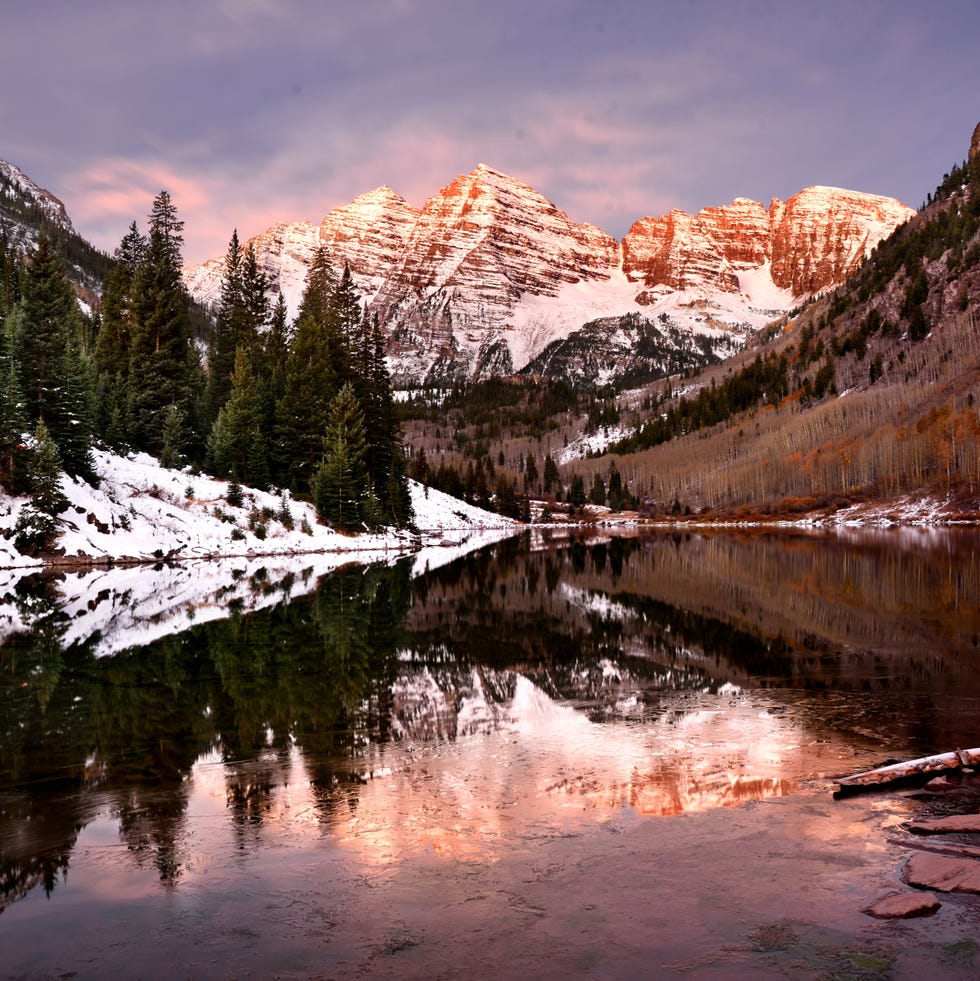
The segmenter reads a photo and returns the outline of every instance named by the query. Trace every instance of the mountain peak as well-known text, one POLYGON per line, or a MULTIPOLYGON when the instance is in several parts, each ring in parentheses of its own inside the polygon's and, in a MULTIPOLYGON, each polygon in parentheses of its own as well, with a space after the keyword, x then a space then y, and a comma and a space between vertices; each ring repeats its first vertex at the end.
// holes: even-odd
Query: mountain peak
MULTIPOLYGON (((348 262, 361 294, 386 329, 391 370, 402 380, 462 378, 519 370, 555 339, 564 338, 590 321, 629 314, 664 316, 695 333, 731 334, 737 339, 813 293, 841 282, 876 244, 913 212, 894 200, 821 186, 808 187, 785 202, 774 199, 768 208, 750 198, 736 197, 730 205, 704 208, 693 216, 677 209, 661 217, 639 219, 621 243, 593 225, 577 223, 534 188, 482 162, 432 195, 420 212, 385 184, 330 212, 317 229, 287 225, 262 246, 263 262, 293 311, 297 309, 310 256, 318 245, 326 245, 338 269, 348 262)), ((207 278, 209 298, 220 295, 221 263, 216 260, 207 278)), ((187 283, 196 297, 206 293, 190 269, 187 283)))

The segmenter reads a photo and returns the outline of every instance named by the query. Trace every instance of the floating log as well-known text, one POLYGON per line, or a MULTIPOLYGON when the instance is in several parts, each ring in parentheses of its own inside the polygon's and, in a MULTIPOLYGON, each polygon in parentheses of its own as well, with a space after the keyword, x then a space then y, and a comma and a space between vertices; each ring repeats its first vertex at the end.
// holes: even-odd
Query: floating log
POLYGON ((856 789, 880 785, 956 769, 963 767, 980 767, 980 748, 965 750, 958 750, 885 766, 836 779, 842 790, 856 789))

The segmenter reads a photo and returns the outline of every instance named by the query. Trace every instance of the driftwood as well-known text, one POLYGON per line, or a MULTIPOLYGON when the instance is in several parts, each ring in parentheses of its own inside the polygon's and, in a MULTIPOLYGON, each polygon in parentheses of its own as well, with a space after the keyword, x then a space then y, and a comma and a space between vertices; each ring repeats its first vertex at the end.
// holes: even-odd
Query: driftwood
POLYGON ((881 767, 856 774, 836 779, 842 791, 853 790, 900 781, 957 769, 961 767, 980 767, 980 748, 966 750, 958 750, 881 767))

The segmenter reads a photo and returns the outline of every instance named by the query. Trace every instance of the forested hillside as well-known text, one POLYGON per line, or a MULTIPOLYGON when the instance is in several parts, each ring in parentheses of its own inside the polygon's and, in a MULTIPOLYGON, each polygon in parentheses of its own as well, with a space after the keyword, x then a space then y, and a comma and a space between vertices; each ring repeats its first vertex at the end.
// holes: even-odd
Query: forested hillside
POLYGON ((14 536, 21 550, 43 549, 51 542, 66 501, 59 489, 59 472, 91 482, 96 480, 91 451, 94 442, 120 453, 140 450, 159 458, 163 466, 200 468, 229 481, 229 500, 238 495, 244 482, 263 490, 273 485, 313 500, 322 519, 335 528, 355 530, 409 522, 411 508, 391 390, 378 325, 367 318, 347 270, 335 270, 325 250, 315 256, 298 318, 288 325, 283 303, 272 306, 268 286, 250 250, 242 251, 234 234, 228 249, 221 301, 203 353, 195 328, 194 309, 181 278, 182 226, 169 195, 165 190, 154 199, 146 235, 133 223, 120 245, 102 288, 101 311, 89 317, 78 305, 64 260, 44 233, 28 257, 9 244, 0 253, 3 280, 0 341, 0 485, 10 493, 31 495, 31 506, 21 509, 14 536))
POLYGON ((975 515, 980 491, 980 423, 976 401, 980 393, 980 154, 951 169, 921 212, 883 242, 849 283, 764 331, 738 356, 687 381, 676 380, 659 390, 650 413, 635 413, 624 419, 631 433, 608 448, 612 455, 571 465, 587 479, 615 465, 643 489, 649 509, 690 512, 742 510, 800 512, 844 501, 932 493, 975 515))

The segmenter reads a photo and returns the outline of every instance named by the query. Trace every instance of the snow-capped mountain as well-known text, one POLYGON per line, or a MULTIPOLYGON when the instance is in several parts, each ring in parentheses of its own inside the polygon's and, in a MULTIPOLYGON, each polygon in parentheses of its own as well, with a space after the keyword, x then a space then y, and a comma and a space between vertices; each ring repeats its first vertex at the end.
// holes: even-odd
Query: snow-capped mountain
POLYGON ((70 234, 76 234, 63 203, 50 192, 38 185, 13 164, 0 159, 0 231, 11 241, 22 247, 32 248, 36 245, 37 229, 36 217, 40 216, 56 227, 70 234))
MULTIPOLYGON (((692 216, 676 210, 660 217, 638 219, 621 243, 591 224, 578 224, 531 187, 483 164, 432 195, 420 212, 385 186, 329 213, 318 228, 308 222, 278 225, 253 240, 259 261, 294 313, 301 297, 307 262, 318 244, 327 244, 339 269, 347 262, 363 297, 387 328, 390 365, 396 380, 406 385, 525 369, 554 342, 564 340, 586 324, 637 313, 652 321, 665 316, 680 329, 709 336, 727 347, 813 294, 842 282, 883 238, 915 212, 893 199, 834 188, 813 187, 768 206, 740 197, 727 207, 706 208, 692 216)), ((210 303, 219 297, 223 260, 219 257, 184 273, 195 298, 210 303)))
POLYGON ((21 256, 34 252, 41 235, 46 235, 57 253, 61 255, 80 302, 88 309, 96 304, 104 278, 113 261, 93 246, 76 232, 61 200, 35 182, 16 166, 0 159, 0 237, 21 256))
MULTIPOLYGON (((292 316, 297 312, 303 292, 307 270, 314 251, 322 245, 329 249, 340 269, 347 262, 365 299, 370 299, 380 288, 389 270, 401 256, 419 217, 419 211, 388 187, 384 186, 358 197, 349 204, 331 211, 318 226, 306 221, 289 224, 282 222, 246 242, 254 247, 258 264, 275 288, 282 292, 292 316)), ((205 304, 214 303, 220 295, 225 258, 220 255, 184 272, 185 281, 192 295, 205 304)))

